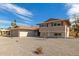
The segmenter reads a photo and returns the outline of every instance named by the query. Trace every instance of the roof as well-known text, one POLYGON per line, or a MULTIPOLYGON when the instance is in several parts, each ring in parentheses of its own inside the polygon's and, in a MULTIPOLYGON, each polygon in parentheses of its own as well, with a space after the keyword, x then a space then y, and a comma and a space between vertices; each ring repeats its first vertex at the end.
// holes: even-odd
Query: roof
POLYGON ((61 19, 50 18, 49 19, 44 22, 46 22, 55 20, 59 20, 61 19))
POLYGON ((38 30, 39 28, 40 27, 36 27, 24 26, 18 26, 15 28, 10 29, 13 30, 38 30))
POLYGON ((5 29, 0 29, 0 31, 9 31, 11 30, 5 29))
POLYGON ((48 19, 48 20, 43 22, 37 25, 49 23, 56 21, 62 21, 67 22, 70 26, 70 23, 68 19, 59 19, 52 18, 48 19))

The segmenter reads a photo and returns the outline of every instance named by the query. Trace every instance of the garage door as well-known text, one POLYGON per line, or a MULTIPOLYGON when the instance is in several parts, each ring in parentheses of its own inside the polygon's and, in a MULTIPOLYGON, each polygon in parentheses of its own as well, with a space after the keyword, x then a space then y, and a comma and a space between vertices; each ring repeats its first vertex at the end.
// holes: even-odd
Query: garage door
POLYGON ((29 32, 24 31, 20 31, 19 34, 20 37, 27 37, 28 33, 29 32))

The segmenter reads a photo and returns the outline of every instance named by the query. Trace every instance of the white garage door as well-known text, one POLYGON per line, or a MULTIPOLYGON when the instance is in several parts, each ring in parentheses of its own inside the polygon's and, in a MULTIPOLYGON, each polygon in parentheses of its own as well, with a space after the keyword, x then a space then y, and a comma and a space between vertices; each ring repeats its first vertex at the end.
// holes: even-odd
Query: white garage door
POLYGON ((27 37, 28 33, 29 32, 24 31, 20 31, 19 34, 20 37, 27 37))

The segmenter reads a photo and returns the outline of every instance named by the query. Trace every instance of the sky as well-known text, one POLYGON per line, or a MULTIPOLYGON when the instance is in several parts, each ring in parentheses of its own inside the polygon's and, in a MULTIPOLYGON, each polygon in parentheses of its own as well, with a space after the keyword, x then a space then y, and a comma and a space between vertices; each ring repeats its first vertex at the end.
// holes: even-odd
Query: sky
POLYGON ((71 4, 67 3, 69 4, 63 3, 18 3, 12 4, 8 3, 10 4, 6 3, 2 3, 4 4, 0 3, 0 28, 5 28, 9 27, 11 22, 14 20, 16 20, 17 25, 22 26, 36 26, 36 24, 40 23, 49 19, 50 18, 66 19, 68 19, 72 18, 72 15, 76 13, 79 13, 78 10, 79 12, 79 4, 71 4), (76 9, 77 12, 75 12, 76 9))

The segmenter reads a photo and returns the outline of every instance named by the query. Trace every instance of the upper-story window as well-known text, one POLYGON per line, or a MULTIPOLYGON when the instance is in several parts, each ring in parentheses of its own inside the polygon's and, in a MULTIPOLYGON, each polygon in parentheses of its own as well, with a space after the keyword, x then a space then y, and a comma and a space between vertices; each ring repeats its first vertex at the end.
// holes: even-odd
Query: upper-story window
POLYGON ((57 23, 58 26, 61 26, 61 23, 57 23))
POLYGON ((41 24, 40 27, 48 27, 48 24, 41 24))
POLYGON ((53 26, 57 26, 57 23, 53 23, 53 26))
POLYGON ((43 24, 40 24, 40 27, 43 27, 43 24))
POLYGON ((54 22, 50 24, 52 25, 50 26, 62 26, 61 22, 54 22))

